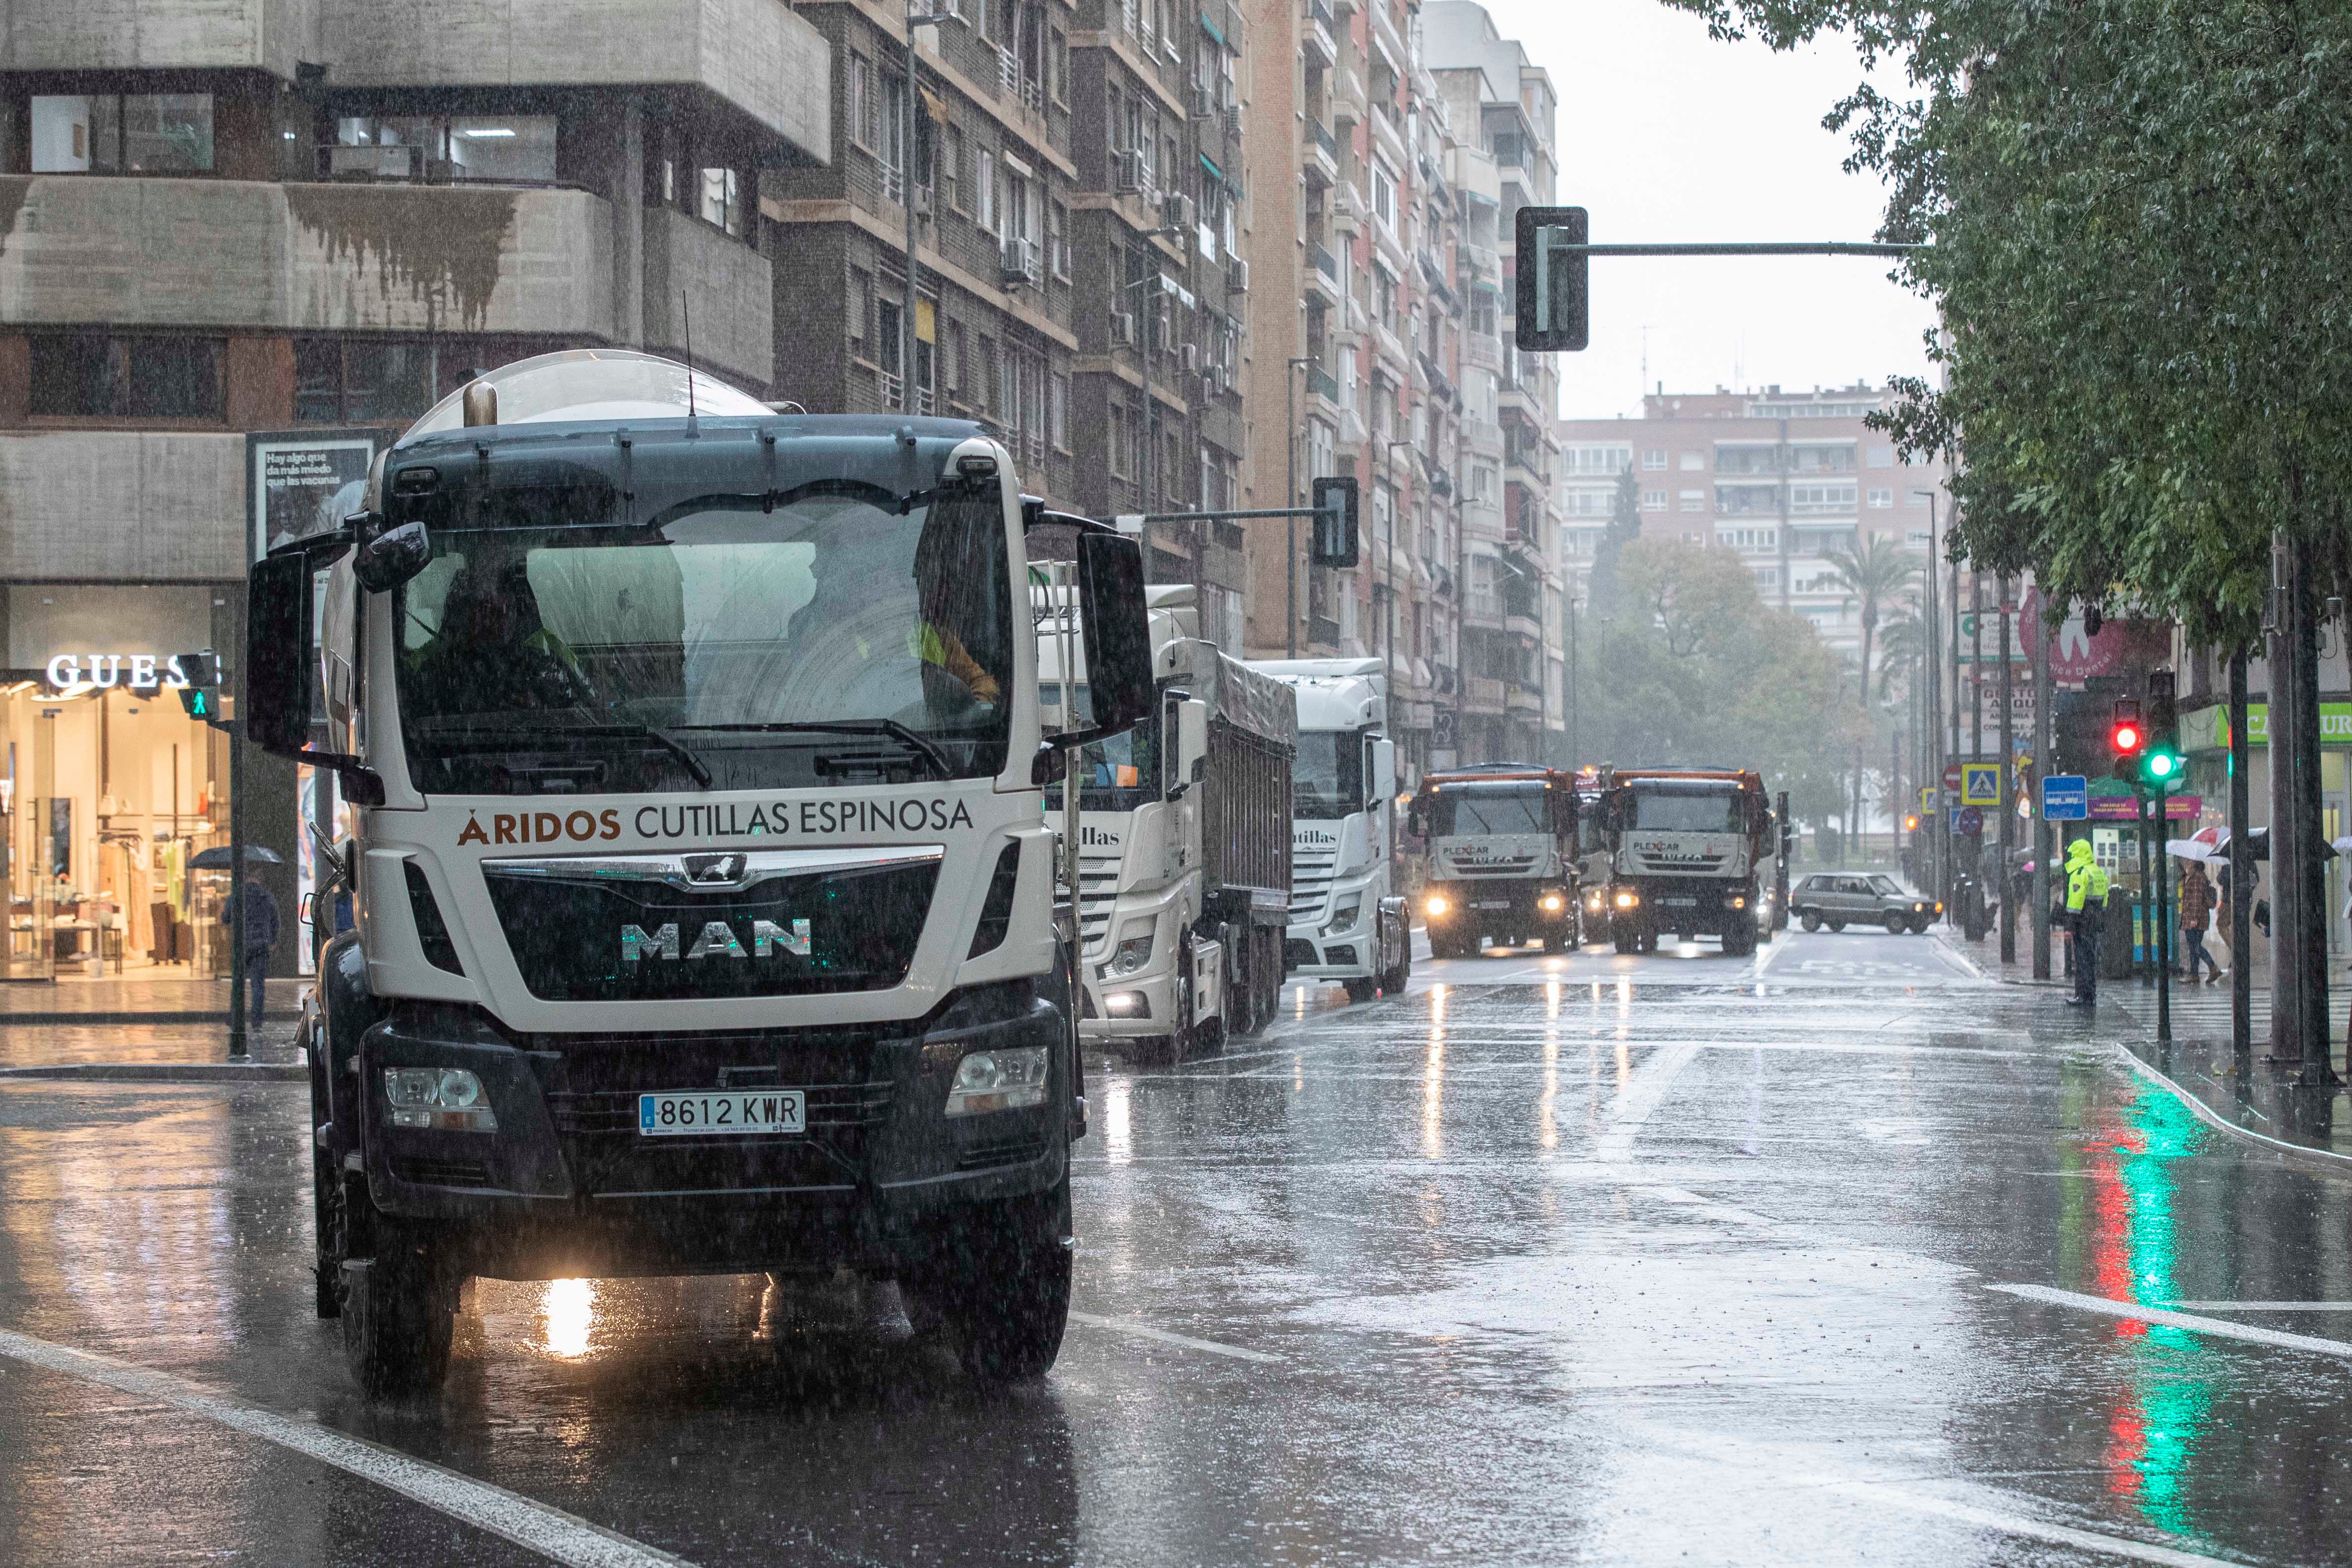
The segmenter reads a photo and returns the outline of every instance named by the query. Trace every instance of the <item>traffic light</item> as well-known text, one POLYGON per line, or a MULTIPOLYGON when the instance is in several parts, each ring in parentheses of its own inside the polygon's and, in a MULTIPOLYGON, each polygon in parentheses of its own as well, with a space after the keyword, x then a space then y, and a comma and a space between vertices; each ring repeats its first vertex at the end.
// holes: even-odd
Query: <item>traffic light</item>
POLYGON ((1311 481, 1311 498, 1317 514, 1313 521, 1310 564, 1342 569, 1359 564, 1359 481, 1353 477, 1318 477, 1311 481))
POLYGON ((188 717, 209 724, 217 721, 219 698, 217 660, 211 652, 176 654, 172 662, 187 683, 179 689, 180 700, 188 717))
POLYGON ((2146 744, 2146 733, 2142 721, 2140 701, 2133 699, 2117 699, 2115 702, 2108 741, 2113 758, 2113 776, 2127 782, 2137 776, 2140 757, 2146 744))
POLYGON ((2185 761, 2178 742, 2175 677, 2173 671, 2158 669, 2148 673, 2145 746, 2139 767, 2139 781, 2157 795, 2177 792, 2185 783, 2185 761))
POLYGON ((1905 833, 1916 833, 1919 825, 1919 816, 1916 814, 1906 814, 1903 820, 1903 826, 1905 833))
POLYGON ((1589 244, 1589 212, 1582 207, 1538 207, 1530 205, 1518 208, 1515 218, 1515 344, 1523 353, 1584 351, 1589 343, 1589 258, 1583 251, 1567 248, 1589 244))

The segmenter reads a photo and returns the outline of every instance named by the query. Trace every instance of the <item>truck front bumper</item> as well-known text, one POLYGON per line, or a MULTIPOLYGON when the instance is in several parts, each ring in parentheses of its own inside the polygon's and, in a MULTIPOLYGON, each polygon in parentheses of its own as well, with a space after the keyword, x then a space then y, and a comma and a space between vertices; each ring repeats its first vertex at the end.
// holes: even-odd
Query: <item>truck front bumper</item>
POLYGON ((400 1008, 362 1037, 353 1097, 364 1126, 356 1162, 376 1209, 435 1238, 462 1272, 520 1279, 919 1265, 950 1240, 957 1211, 1049 1190, 1062 1179, 1077 1108, 1064 1016, 1023 983, 967 991, 930 1017, 893 1029, 573 1037, 505 1037, 471 1009, 439 1005, 400 1008), (646 1137, 637 1130, 640 1093, 708 1089, 714 1096, 795 1089, 803 1097, 804 1132, 646 1137), (495 1131, 392 1126, 383 1074, 390 1068, 465 1068, 478 1077, 495 1131), (964 1055, 1043 1047, 1049 1065, 1042 1103, 949 1118, 948 1089, 964 1055))
POLYGON ((1746 883, 1696 878, 1657 878, 1612 884, 1602 891, 1616 917, 1661 932, 1686 932, 1718 936, 1742 921, 1753 923, 1759 919, 1758 902, 1746 883), (1632 892, 1635 902, 1628 908, 1617 908, 1617 894, 1632 892))
POLYGON ((1576 889, 1566 882, 1528 880, 1500 882, 1454 881, 1433 882, 1423 889, 1421 902, 1424 922, 1433 934, 1441 931, 1472 937, 1502 937, 1524 934, 1551 935, 1578 929, 1579 910, 1576 889))
POLYGON ((1162 944, 1156 944, 1153 958, 1142 970, 1128 974, 1098 976, 1099 963, 1090 963, 1084 982, 1085 1000, 1079 1025, 1081 1039, 1091 1042, 1136 1039, 1168 1035, 1175 1014, 1175 973, 1162 944))

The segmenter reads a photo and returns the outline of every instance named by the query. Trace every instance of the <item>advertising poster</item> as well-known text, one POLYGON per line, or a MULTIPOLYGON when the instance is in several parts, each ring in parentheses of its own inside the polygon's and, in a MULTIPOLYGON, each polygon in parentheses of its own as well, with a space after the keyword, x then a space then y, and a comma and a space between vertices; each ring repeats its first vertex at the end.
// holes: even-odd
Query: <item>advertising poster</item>
POLYGON ((256 432, 248 435, 248 498, 252 557, 257 561, 270 549, 294 539, 339 527, 344 517, 360 509, 369 468, 390 433, 373 430, 256 432))

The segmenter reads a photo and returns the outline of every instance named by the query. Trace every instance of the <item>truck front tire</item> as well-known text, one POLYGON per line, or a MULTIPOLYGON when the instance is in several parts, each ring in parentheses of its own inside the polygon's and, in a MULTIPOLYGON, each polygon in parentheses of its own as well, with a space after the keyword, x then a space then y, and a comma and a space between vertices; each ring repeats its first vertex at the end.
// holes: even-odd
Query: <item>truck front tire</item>
POLYGON ((973 1380, 1001 1385, 1041 1377, 1056 1361, 1069 1312, 1073 1255, 1067 1172, 1050 1192, 1014 1201, 1002 1215, 977 1227, 962 1253, 929 1274, 922 1292, 931 1309, 959 1336, 961 1363, 973 1380))
POLYGON ((446 1375, 453 1331, 454 1292, 437 1273, 431 1257, 414 1243, 399 1242, 381 1232, 375 1258, 341 1262, 341 1322, 345 1360, 362 1394, 371 1398, 391 1397, 436 1389, 446 1375))

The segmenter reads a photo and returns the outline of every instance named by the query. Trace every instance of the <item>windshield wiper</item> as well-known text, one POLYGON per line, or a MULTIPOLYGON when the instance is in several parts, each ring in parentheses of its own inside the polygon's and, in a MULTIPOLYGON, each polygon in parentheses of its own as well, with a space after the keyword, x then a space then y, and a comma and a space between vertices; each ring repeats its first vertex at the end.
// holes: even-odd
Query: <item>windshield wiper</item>
POLYGON ((919 731, 897 721, 885 718, 868 720, 776 721, 680 725, 679 729, 700 731, 786 733, 799 732, 883 736, 897 740, 928 762, 941 779, 954 776, 955 768, 937 744, 919 731))
POLYGON ((441 735, 429 735, 425 738, 436 742, 448 738, 477 738, 506 745, 527 745, 533 737, 638 739, 650 741, 677 761, 701 788, 712 788, 716 778, 699 755, 672 735, 657 728, 637 724, 591 724, 518 727, 514 730, 495 730, 471 726, 441 735))

